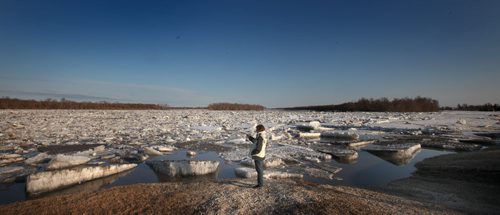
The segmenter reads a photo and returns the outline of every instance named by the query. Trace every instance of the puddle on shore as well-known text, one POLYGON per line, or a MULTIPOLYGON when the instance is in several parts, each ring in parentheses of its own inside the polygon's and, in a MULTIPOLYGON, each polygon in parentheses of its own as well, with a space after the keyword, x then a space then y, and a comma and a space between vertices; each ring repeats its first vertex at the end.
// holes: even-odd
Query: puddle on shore
POLYGON ((174 153, 156 157, 150 158, 153 160, 216 160, 221 162, 218 169, 217 173, 213 174, 209 174, 205 176, 185 177, 171 177, 156 173, 146 164, 144 163, 139 164, 135 169, 131 170, 128 174, 105 186, 105 188, 116 186, 120 186, 141 183, 175 182, 190 182, 208 180, 217 180, 225 178, 232 178, 236 177, 234 173, 234 165, 224 161, 222 158, 220 158, 216 152, 200 152, 195 156, 191 157, 186 155, 187 150, 180 150, 174 153))
POLYGON ((26 198, 25 187, 25 183, 8 183, 6 184, 0 184, 0 204, 5 204, 13 202, 25 200, 26 198))
POLYGON ((217 173, 203 176, 189 177, 170 177, 156 173, 145 163, 141 163, 134 169, 106 177, 102 178, 54 191, 34 196, 29 196, 25 191, 26 183, 22 182, 18 183, 14 183, 0 184, 0 204, 5 204, 28 199, 34 199, 42 197, 82 192, 91 192, 113 187, 142 183, 176 182, 182 181, 186 183, 207 180, 220 180, 228 178, 236 178, 234 171, 234 168, 239 165, 226 162, 215 152, 207 152, 199 151, 196 156, 191 157, 186 154, 187 150, 180 150, 170 154, 168 154, 151 158, 153 160, 217 160, 221 162, 217 173))
POLYGON ((335 175, 336 179, 331 180, 319 178, 315 178, 308 176, 303 177, 305 180, 317 183, 330 184, 345 185, 368 188, 371 187, 378 187, 386 185, 392 181, 408 177, 416 170, 415 164, 427 158, 433 157, 445 154, 455 153, 453 152, 428 149, 421 149, 414 157, 413 159, 406 164, 400 165, 399 166, 363 150, 358 151, 359 157, 357 161, 350 164, 339 163, 339 162, 332 160, 330 164, 343 168, 339 173, 335 175))
MULTIPOLYGON (((141 183, 176 182, 182 181, 186 183, 207 180, 221 180, 235 178, 234 168, 238 167, 239 163, 227 162, 220 158, 216 152, 206 152, 200 151, 195 157, 190 157, 186 155, 187 150, 180 150, 174 153, 151 158, 155 160, 216 160, 221 161, 218 171, 214 174, 210 174, 205 176, 187 177, 177 177, 173 178, 156 173, 146 164, 142 163, 132 170, 103 178, 94 180, 67 188, 51 192, 34 197, 29 197, 25 192, 25 183, 0 184, 0 204, 5 204, 17 201, 47 196, 58 195, 80 192, 91 192, 113 187, 141 183)), ((331 180, 311 177, 307 175, 304 176, 304 180, 317 183, 330 184, 346 185, 358 187, 378 187, 383 186, 394 180, 408 177, 417 169, 413 166, 423 159, 453 152, 433 150, 429 149, 422 149, 413 159, 406 164, 398 166, 363 150, 358 151, 359 157, 357 161, 350 164, 340 163, 334 160, 326 161, 331 165, 341 167, 342 171, 335 175, 336 178, 331 180)))

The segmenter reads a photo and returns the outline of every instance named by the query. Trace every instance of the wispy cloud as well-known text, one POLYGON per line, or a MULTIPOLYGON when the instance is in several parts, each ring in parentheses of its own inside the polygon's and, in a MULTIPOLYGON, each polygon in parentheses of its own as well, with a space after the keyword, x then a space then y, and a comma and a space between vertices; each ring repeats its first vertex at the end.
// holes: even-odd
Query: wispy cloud
POLYGON ((188 89, 173 87, 155 85, 151 85, 131 83, 115 82, 92 80, 83 80, 79 83, 88 86, 94 86, 98 92, 92 94, 102 93, 106 93, 115 98, 145 102, 166 103, 174 105, 205 105, 210 99, 210 97, 199 92, 188 89))
POLYGON ((16 77, 3 77, 0 81, 0 94, 3 96, 40 99, 49 98, 54 98, 58 99, 63 98, 88 101, 91 100, 152 103, 156 103, 167 104, 177 106, 197 106, 206 105, 212 98, 195 91, 183 88, 132 83, 115 82, 96 80, 69 80, 22 78, 16 77))
POLYGON ((5 96, 22 99, 31 99, 42 100, 50 98, 51 99, 55 99, 59 100, 64 98, 69 100, 76 101, 120 101, 120 100, 112 98, 106 97, 100 97, 92 96, 77 94, 66 94, 50 93, 36 92, 14 91, 4 90, 0 90, 0 96, 4 97, 5 96))

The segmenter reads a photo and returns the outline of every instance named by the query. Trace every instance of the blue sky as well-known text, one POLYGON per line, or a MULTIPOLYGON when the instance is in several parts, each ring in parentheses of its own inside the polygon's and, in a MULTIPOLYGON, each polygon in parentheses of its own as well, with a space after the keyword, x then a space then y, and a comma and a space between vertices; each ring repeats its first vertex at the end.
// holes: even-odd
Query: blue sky
POLYGON ((500 53, 500 1, 421 0, 409 1, 205 1, 119 1, 89 0, 45 1, 1 0, 0 5, 0 96, 31 98, 59 97, 132 102, 165 103, 176 106, 204 106, 212 102, 234 102, 255 103, 273 107, 340 103, 363 98, 422 96, 438 99, 442 105, 455 105, 459 103, 479 104, 489 102, 500 103, 498 89, 500 53))

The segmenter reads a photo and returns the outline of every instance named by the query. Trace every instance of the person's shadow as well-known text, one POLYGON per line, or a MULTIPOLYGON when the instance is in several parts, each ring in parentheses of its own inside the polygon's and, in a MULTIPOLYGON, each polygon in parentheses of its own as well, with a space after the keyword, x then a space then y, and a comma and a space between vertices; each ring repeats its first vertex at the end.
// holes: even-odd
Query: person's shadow
POLYGON ((229 184, 241 187, 248 188, 252 188, 256 185, 253 183, 244 181, 236 179, 226 179, 218 182, 224 184, 229 184))

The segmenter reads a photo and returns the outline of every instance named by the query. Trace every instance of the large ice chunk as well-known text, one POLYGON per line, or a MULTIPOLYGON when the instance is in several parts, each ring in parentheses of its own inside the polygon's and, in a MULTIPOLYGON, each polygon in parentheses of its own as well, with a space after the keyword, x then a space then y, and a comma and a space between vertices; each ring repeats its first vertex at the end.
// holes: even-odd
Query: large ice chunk
POLYGON ((26 188, 27 192, 33 194, 45 192, 61 188, 80 183, 107 176, 122 172, 136 167, 136 164, 121 164, 119 165, 99 166, 77 167, 77 168, 49 171, 40 172, 33 174, 29 175, 27 179, 26 188))
POLYGON ((417 143, 403 143, 399 144, 386 144, 372 145, 371 147, 363 148, 363 150, 367 151, 375 155, 396 165, 401 165, 409 163, 421 149, 421 145, 417 143))
POLYGON ((150 160, 146 162, 153 170, 162 174, 167 175, 172 177, 177 176, 188 176, 203 175, 213 173, 216 171, 219 165, 219 161, 207 160, 150 160))

